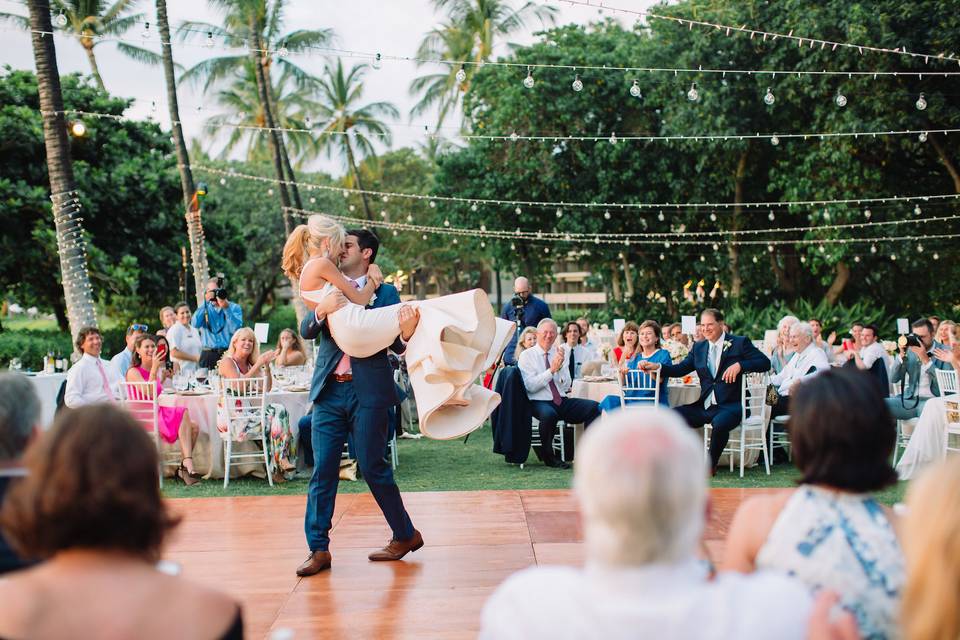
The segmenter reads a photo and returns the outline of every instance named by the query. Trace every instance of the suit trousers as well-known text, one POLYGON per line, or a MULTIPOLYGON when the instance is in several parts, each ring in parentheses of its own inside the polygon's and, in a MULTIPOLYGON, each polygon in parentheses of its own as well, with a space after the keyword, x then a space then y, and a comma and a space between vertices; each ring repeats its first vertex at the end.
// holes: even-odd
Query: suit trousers
POLYGON ((561 419, 570 424, 576 424, 583 423, 585 427, 594 421, 601 413, 598 403, 592 400, 573 398, 563 398, 561 404, 557 405, 551 401, 531 400, 532 412, 539 422, 539 430, 541 442, 541 454, 545 462, 555 460, 551 444, 557 432, 557 423, 561 419))
POLYGON ((884 401, 896 420, 907 420, 919 417, 928 399, 929 398, 911 398, 903 399, 902 395, 897 395, 891 397, 885 398, 884 401))
POLYGON ((691 428, 700 428, 709 423, 713 426, 709 446, 710 450, 712 468, 716 467, 729 439, 729 433, 740 424, 742 409, 740 405, 713 405, 708 409, 703 409, 703 401, 674 408, 684 419, 691 428))
POLYGON ((387 445, 389 424, 388 407, 360 407, 353 383, 336 383, 331 381, 324 385, 313 407, 312 420, 312 442, 314 453, 314 466, 307 492, 307 504, 305 520, 305 534, 311 551, 327 551, 329 547, 329 535, 339 479, 339 464, 345 443, 352 432, 355 455, 362 474, 392 531, 395 540, 408 540, 414 536, 414 528, 404 505, 390 465, 384 456, 387 445))

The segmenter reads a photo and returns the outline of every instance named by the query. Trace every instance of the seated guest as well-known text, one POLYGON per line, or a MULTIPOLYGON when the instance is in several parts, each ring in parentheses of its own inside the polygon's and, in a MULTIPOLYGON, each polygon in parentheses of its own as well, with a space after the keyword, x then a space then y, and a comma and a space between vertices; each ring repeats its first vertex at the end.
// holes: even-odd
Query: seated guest
POLYGON ((934 356, 934 350, 948 351, 945 346, 933 339, 934 331, 929 320, 923 319, 914 322, 911 327, 914 335, 919 338, 921 346, 899 347, 899 352, 890 367, 890 383, 901 383, 901 393, 886 399, 887 405, 897 420, 904 420, 919 417, 923 411, 924 405, 929 399, 941 395, 935 373, 936 369, 949 370, 952 365, 934 356))
POLYGON ((202 344, 199 330, 192 326, 192 316, 188 303, 182 302, 175 307, 176 323, 168 329, 166 337, 170 344, 173 360, 184 374, 191 374, 197 370, 202 350, 202 344))
POLYGON ((158 454, 152 441, 129 414, 115 407, 98 405, 63 413, 27 456, 28 475, 9 491, 0 514, 0 522, 18 552, 46 560, 35 567, 11 575, 0 583, 0 638, 180 638, 201 640, 242 638, 242 620, 239 605, 227 596, 156 569, 164 541, 179 520, 165 508, 157 483, 158 454))
MULTIPOLYGON (((668 364, 672 362, 669 353, 661 347, 660 340, 661 335, 659 326, 654 320, 646 320, 639 327, 639 340, 640 352, 631 360, 620 368, 620 374, 624 375, 628 370, 638 370, 640 361, 668 364)), ((619 395, 608 395, 600 403, 601 410, 611 411, 621 407, 621 399, 619 395)), ((668 388, 668 377, 662 376, 659 383, 659 404, 669 407, 668 388)), ((652 398, 653 394, 649 391, 626 391, 627 397, 652 398)), ((642 373, 639 377, 640 386, 652 386, 649 374, 642 373)))
POLYGON ((948 347, 953 347, 956 342, 957 325, 951 321, 947 320, 941 322, 936 333, 937 341, 948 347))
POLYGON ((878 327, 873 324, 867 324, 861 330, 858 350, 848 351, 846 357, 856 363, 857 368, 864 370, 870 370, 876 361, 881 360, 886 370, 890 371, 891 358, 884 348, 880 340, 878 327))
POLYGON ((581 332, 581 345, 586 349, 585 361, 593 361, 599 359, 599 346, 589 337, 590 325, 586 317, 579 317, 576 322, 581 332))
POLYGON ((703 341, 705 338, 703 332, 702 325, 698 322, 696 325, 694 334, 693 339, 695 343, 703 341))
MULTIPOLYGON (((297 443, 292 435, 288 412, 281 403, 266 403, 265 412, 265 425, 252 422, 239 428, 243 432, 255 437, 263 434, 265 441, 269 439, 275 481, 283 481, 294 472, 296 465, 297 443)), ((266 391, 270 391, 272 384, 272 375, 270 367, 276 356, 276 351, 271 350, 261 354, 253 329, 242 327, 235 332, 222 359, 218 362, 218 370, 220 377, 228 379, 253 378, 265 378, 266 391)), ((225 432, 227 427, 225 418, 218 415, 218 428, 225 432)), ((233 429, 239 429, 234 423, 233 429)))
POLYGON ((165 336, 170 329, 176 322, 176 315, 174 307, 166 306, 159 311, 159 316, 161 328, 157 331, 156 335, 159 337, 165 336))
POLYGON ((800 321, 794 316, 789 315, 782 318, 778 323, 777 328, 778 334, 776 347, 770 357, 771 367, 774 373, 780 373, 795 353, 791 345, 790 336, 790 330, 793 325, 800 321))
POLYGON ((275 366, 304 366, 307 362, 307 358, 301 338, 292 330, 287 328, 281 331, 278 340, 275 350, 277 356, 274 362, 275 366))
MULTIPOLYGON (((158 434, 163 441, 171 444, 179 440, 182 456, 182 460, 176 474, 188 486, 199 482, 199 476, 195 472, 192 455, 192 451, 199 434, 199 426, 190 420, 185 407, 159 406, 157 420, 158 434)), ((157 338, 150 334, 141 334, 134 344, 134 355, 126 376, 127 382, 156 382, 155 393, 161 393, 163 383, 173 374, 164 366, 169 356, 165 353, 162 357, 157 357, 157 338)), ((153 401, 153 396, 130 398, 134 401, 153 401)), ((152 424, 146 425, 149 430, 154 429, 152 424)))
POLYGON ((535 345, 537 341, 537 329, 534 327, 528 327, 523 330, 518 338, 514 356, 514 362, 518 361, 521 353, 525 350, 535 345))
POLYGON ((75 346, 83 355, 68 371, 65 388, 64 403, 68 408, 75 408, 89 404, 115 401, 120 377, 110 363, 101 359, 102 338, 98 329, 94 327, 84 327, 78 333, 75 346))
MULTIPOLYGON (((581 345, 581 335, 579 325, 575 322, 568 322, 565 326, 561 338, 565 347, 564 352, 566 361, 564 365, 569 370, 571 386, 574 379, 580 378, 582 365, 587 361, 587 349, 581 345)), ((569 388, 565 391, 569 392, 569 388)))
POLYGON ((682 323, 675 323, 670 326, 669 333, 664 329, 664 338, 668 338, 685 346, 689 346, 689 337, 682 332, 682 323))
POLYGON ((111 365, 119 378, 124 378, 131 363, 133 352, 133 345, 137 338, 148 330, 147 325, 134 323, 127 328, 125 339, 126 344, 125 349, 115 355, 111 359, 111 365))
POLYGON ((791 437, 794 461, 802 476, 800 487, 747 500, 737 511, 729 532, 724 569, 747 573, 760 569, 779 571, 797 577, 812 591, 827 589, 839 592, 843 607, 855 615, 860 632, 866 638, 896 637, 899 602, 905 579, 904 562, 896 532, 896 518, 891 510, 878 503, 872 493, 897 482, 890 460, 896 437, 894 421, 870 376, 862 372, 840 369, 821 373, 798 387, 791 405, 791 437))
POLYGON ((603 418, 581 438, 573 484, 582 522, 586 558, 584 567, 542 566, 525 569, 504 581, 485 604, 481 617, 480 640, 524 639, 539 640, 594 638, 608 640, 647 638, 662 640, 693 639, 805 639, 811 599, 800 583, 772 572, 753 575, 722 574, 712 581, 696 558, 707 520, 708 494, 701 446, 674 413, 660 408, 647 411, 625 412, 603 418))
POLYGON ((932 315, 928 317, 928 319, 933 329, 933 333, 936 334, 938 331, 941 320, 939 317, 940 316, 932 315))
POLYGON ((812 328, 814 338, 813 343, 825 353, 829 361, 833 360, 833 346, 836 340, 836 333, 832 332, 825 341, 822 335, 822 324, 819 319, 813 318, 807 321, 812 328))
POLYGON ((780 373, 773 375, 770 379, 770 383, 778 387, 779 399, 776 405, 771 409, 771 418, 789 414, 789 401, 799 384, 819 372, 829 370, 830 364, 823 350, 815 345, 813 341, 813 328, 809 323, 799 322, 792 325, 790 329, 790 337, 791 347, 795 354, 780 373))
POLYGON ((591 400, 568 398, 565 390, 571 387, 569 367, 565 367, 567 355, 563 346, 555 346, 558 331, 556 322, 546 317, 538 324, 536 332, 536 344, 520 354, 518 364, 531 404, 532 413, 539 420, 539 431, 542 445, 540 454, 546 467, 570 468, 568 464, 555 458, 551 444, 556 433, 557 423, 560 419, 572 424, 582 423, 587 426, 601 414, 597 402, 591 400))
MULTIPOLYGON (((24 452, 29 444, 40 435, 41 404, 32 384, 27 377, 20 373, 0 373, 0 509, 5 497, 13 485, 26 475, 26 471, 21 460, 24 452)), ((0 531, 0 575, 25 568, 33 564, 15 553, 0 531)))
POLYGON ((699 428, 709 423, 713 426, 710 447, 712 469, 716 469, 720 457, 728 441, 730 432, 740 424, 742 415, 742 394, 743 374, 753 372, 764 373, 770 369, 770 360, 746 338, 726 334, 721 329, 722 313, 715 309, 705 309, 701 314, 701 324, 705 340, 694 344, 686 358, 677 364, 660 364, 649 362, 639 362, 640 368, 645 371, 660 369, 662 378, 682 377, 696 371, 699 377, 701 389, 700 397, 696 402, 675 408, 692 428, 699 428))
POLYGON ((619 367, 625 364, 635 356, 638 350, 638 346, 639 326, 633 321, 628 321, 624 326, 617 338, 617 346, 612 351, 614 363, 619 367))

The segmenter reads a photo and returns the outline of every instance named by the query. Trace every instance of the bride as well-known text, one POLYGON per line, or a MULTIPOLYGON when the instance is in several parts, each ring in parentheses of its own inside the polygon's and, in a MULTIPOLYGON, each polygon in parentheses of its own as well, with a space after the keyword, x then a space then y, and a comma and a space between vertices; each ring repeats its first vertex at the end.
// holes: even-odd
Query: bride
MULTIPOLYGON (((515 330, 515 324, 496 317, 484 290, 474 290, 407 304, 419 311, 420 320, 405 352, 407 366, 417 402, 420 430, 429 437, 437 439, 458 438, 478 428, 500 401, 500 396, 476 383, 477 378, 497 360, 515 330)), ((344 228, 329 217, 315 214, 292 232, 284 247, 282 268, 287 276, 299 281, 300 296, 310 310, 327 296, 341 291, 350 303, 326 317, 332 337, 341 351, 352 358, 367 358, 387 348, 400 336, 398 313, 403 304, 375 308, 366 308, 375 298, 375 291, 384 278, 377 266, 370 264, 366 284, 361 289, 341 274, 335 261, 341 252, 345 238, 344 228)))

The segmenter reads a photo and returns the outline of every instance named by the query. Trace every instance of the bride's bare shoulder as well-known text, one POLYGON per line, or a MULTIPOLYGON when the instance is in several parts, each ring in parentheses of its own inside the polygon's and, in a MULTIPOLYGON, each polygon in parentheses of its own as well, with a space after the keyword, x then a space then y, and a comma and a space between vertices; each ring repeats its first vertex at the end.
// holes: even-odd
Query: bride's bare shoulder
POLYGON ((332 261, 325 257, 318 257, 310 260, 305 264, 301 275, 301 279, 305 288, 312 288, 307 286, 309 284, 315 284, 322 285, 329 279, 324 274, 329 274, 331 269, 336 270, 336 266, 332 261))

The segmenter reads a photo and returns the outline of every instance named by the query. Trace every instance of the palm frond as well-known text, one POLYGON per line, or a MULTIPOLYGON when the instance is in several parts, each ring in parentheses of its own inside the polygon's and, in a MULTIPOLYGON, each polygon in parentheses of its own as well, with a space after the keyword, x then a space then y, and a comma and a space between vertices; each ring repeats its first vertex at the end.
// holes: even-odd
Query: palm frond
POLYGON ((126 56, 138 62, 152 66, 157 66, 162 64, 163 59, 161 55, 152 51, 145 49, 123 42, 117 42, 117 49, 126 56))
POLYGON ((25 30, 30 30, 30 22, 28 17, 10 13, 0 12, 0 22, 6 22, 25 30))

